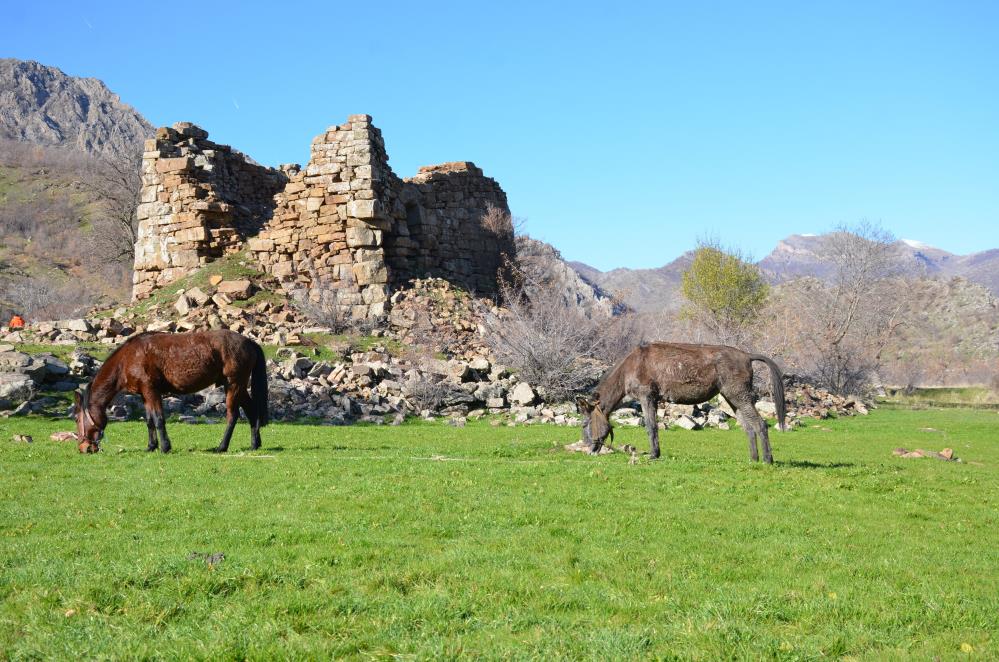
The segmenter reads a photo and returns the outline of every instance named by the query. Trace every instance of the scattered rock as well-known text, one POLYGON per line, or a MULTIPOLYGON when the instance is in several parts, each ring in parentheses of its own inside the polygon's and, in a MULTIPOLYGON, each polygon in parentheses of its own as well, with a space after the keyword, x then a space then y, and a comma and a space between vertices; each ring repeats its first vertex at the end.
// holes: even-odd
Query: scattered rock
POLYGON ((952 449, 946 448, 939 452, 929 451, 921 449, 910 450, 903 448, 897 448, 893 450, 893 455, 906 459, 914 459, 931 458, 946 461, 950 461, 961 462, 960 458, 955 457, 952 449))
POLYGON ((78 438, 76 432, 66 431, 61 431, 53 433, 49 438, 53 441, 61 442, 68 441, 76 441, 78 438))
POLYGON ((33 443, 33 438, 29 435, 16 434, 12 436, 12 441, 20 443, 33 443))
POLYGON ((226 281, 224 280, 217 284, 217 292, 227 296, 233 300, 244 300, 249 298, 253 292, 253 283, 249 280, 240 280, 226 281))
MULTIPOLYGON (((579 452, 590 453, 590 445, 584 440, 580 440, 572 444, 564 445, 565 450, 572 452, 579 452)), ((616 452, 609 446, 610 445, 604 444, 598 452, 597 455, 605 455, 616 452)))
POLYGON ((509 396, 510 400, 515 404, 523 406, 531 405, 537 400, 537 395, 530 385, 525 382, 519 382, 513 389, 509 396))

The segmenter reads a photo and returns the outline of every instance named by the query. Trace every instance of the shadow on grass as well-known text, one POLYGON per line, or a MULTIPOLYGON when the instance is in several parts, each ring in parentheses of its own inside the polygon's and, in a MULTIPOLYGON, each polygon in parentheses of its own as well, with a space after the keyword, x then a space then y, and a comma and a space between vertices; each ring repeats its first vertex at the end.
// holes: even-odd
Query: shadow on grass
POLYGON ((806 469, 829 469, 855 467, 855 464, 851 462, 840 462, 820 463, 804 460, 799 460, 783 461, 775 460, 774 465, 784 467, 806 469))
MULTIPOLYGON (((265 444, 256 451, 252 451, 248 448, 241 448, 234 446, 230 446, 228 453, 250 452, 271 453, 314 451, 379 451, 392 450, 395 448, 389 445, 373 446, 320 445, 303 446, 299 447, 289 448, 282 446, 269 446, 265 444)), ((216 452, 216 446, 190 450, 213 454, 220 454, 216 452)))

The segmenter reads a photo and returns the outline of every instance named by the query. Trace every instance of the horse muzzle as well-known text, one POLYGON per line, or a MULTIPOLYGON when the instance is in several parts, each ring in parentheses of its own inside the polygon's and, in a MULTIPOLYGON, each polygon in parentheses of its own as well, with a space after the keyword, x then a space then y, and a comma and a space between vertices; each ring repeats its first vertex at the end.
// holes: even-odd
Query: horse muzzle
POLYGON ((97 441, 84 440, 79 442, 78 447, 79 452, 85 454, 96 453, 100 451, 100 447, 97 441))

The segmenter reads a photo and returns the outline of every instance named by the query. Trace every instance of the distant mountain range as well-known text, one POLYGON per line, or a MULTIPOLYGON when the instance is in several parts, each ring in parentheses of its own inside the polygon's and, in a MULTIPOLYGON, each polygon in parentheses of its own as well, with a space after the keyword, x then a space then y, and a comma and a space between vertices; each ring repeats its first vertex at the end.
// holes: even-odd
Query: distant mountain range
POLYGON ((30 61, 0 58, 0 139, 51 147, 66 147, 94 156, 140 151, 144 139, 153 135, 154 129, 135 109, 125 104, 98 79, 70 77, 57 68, 30 61))
MULTIPOLYGON (((689 251, 662 267, 651 269, 635 269, 621 268, 603 272, 581 262, 568 263, 586 281, 617 298, 631 308, 639 312, 653 312, 661 310, 677 310, 682 304, 680 289, 682 275, 691 263, 693 252, 689 251)), ((895 245, 909 274, 948 278, 961 277, 985 287, 994 295, 999 296, 999 248, 966 255, 956 255, 920 242, 911 240, 899 240, 895 245)), ((823 250, 827 235, 791 235, 780 242, 758 265, 772 282, 800 276, 828 277, 832 267, 823 250)))

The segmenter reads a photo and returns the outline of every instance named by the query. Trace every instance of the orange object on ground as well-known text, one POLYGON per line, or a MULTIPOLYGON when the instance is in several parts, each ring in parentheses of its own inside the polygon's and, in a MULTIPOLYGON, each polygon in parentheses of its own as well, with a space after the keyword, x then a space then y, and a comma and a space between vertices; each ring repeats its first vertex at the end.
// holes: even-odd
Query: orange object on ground
POLYGON ((8 325, 9 329, 23 329, 25 326, 25 322, 23 318, 15 314, 11 319, 8 325))

